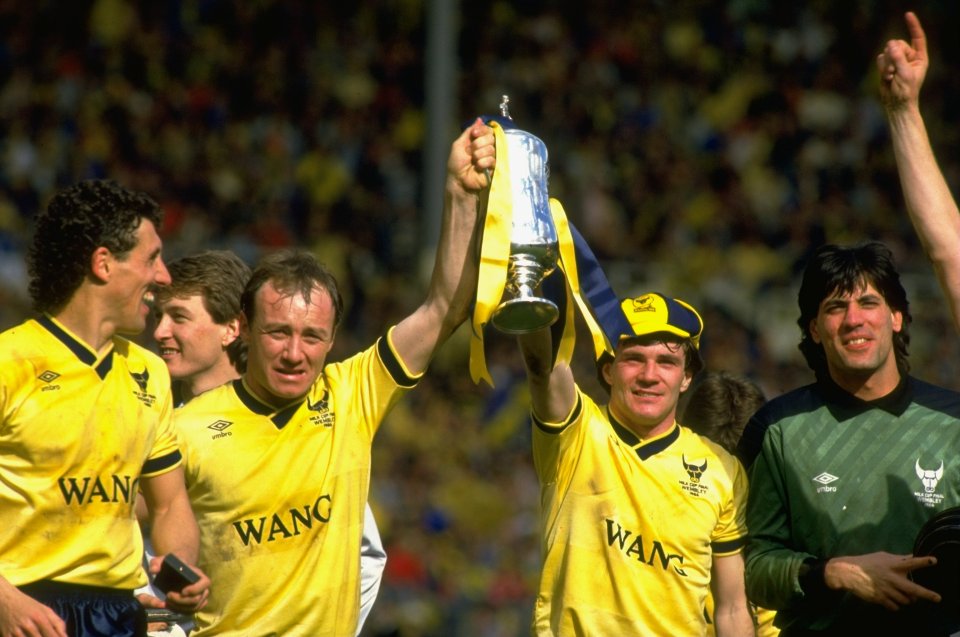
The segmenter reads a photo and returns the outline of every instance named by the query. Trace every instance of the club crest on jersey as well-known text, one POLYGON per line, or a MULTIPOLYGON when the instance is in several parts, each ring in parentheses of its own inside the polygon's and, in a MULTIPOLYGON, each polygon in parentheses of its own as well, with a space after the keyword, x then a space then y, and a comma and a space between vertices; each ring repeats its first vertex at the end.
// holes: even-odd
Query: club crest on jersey
POLYGON ((703 475, 707 469, 708 463, 706 459, 701 462, 688 462, 683 454, 682 461, 683 467, 688 477, 688 480, 680 480, 679 482, 683 490, 689 494, 695 496, 700 496, 707 492, 707 486, 700 483, 703 475))
POLYGON ((915 498, 923 505, 929 507, 935 507, 941 504, 944 498, 943 494, 937 493, 937 487, 944 474, 944 463, 942 459, 939 462, 939 467, 935 469, 928 469, 923 467, 920 463, 919 457, 915 464, 915 472, 923 487, 923 491, 914 492, 915 498))
POLYGON ((307 407, 310 412, 314 412, 309 415, 310 422, 316 425, 321 425, 325 427, 332 427, 335 419, 335 414, 330 410, 328 392, 324 390, 324 393, 319 400, 315 402, 311 402, 309 396, 307 398, 307 407))
POLYGON ((134 395, 142 402, 149 407, 152 407, 156 400, 156 396, 148 392, 147 390, 149 379, 149 371, 145 368, 143 372, 138 373, 130 371, 129 373, 138 386, 139 390, 134 392, 134 395))

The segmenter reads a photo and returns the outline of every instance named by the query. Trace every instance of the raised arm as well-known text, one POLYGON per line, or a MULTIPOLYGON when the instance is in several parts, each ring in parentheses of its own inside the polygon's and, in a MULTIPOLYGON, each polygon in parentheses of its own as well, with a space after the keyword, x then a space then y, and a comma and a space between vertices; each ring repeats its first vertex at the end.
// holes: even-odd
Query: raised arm
POLYGON ((479 118, 452 143, 447 166, 443 216, 432 278, 426 299, 413 313, 398 324, 392 335, 393 345, 411 373, 418 374, 425 371, 434 353, 466 318, 475 293, 478 267, 478 243, 477 222, 481 211, 482 193, 490 184, 487 171, 493 168, 495 161, 494 133, 479 118))
POLYGON ((530 389, 532 409, 535 416, 544 423, 553 424, 563 422, 570 414, 576 398, 576 391, 572 371, 568 365, 563 363, 554 366, 553 362, 551 333, 548 327, 535 332, 517 337, 526 370, 530 389))
POLYGON ((905 15, 910 41, 890 40, 876 60, 880 76, 880 95, 886 111, 901 183, 908 213, 925 251, 930 259, 950 306, 955 325, 960 331, 960 212, 935 158, 919 107, 919 94, 929 66, 925 34, 916 15, 909 12, 905 15))

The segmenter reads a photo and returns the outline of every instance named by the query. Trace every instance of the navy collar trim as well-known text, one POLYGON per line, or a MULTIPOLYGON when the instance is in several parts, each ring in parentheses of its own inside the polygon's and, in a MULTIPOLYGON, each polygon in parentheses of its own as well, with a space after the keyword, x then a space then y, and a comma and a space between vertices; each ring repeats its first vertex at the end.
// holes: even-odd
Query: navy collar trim
POLYGON ((680 427, 675 422, 670 431, 645 443, 631 430, 619 422, 611 413, 608 406, 606 410, 608 419, 615 432, 622 442, 633 448, 641 460, 646 460, 666 449, 680 438, 680 427))
MULTIPOLYGON (((96 355, 91 349, 61 328, 50 316, 44 315, 37 319, 38 323, 59 340, 77 357, 79 361, 88 366, 94 366, 97 360, 96 355)), ((114 350, 112 348, 94 368, 101 380, 105 379, 112 368, 114 350)))
POLYGON ((252 412, 258 415, 267 416, 273 422, 277 429, 281 429, 288 424, 292 417, 304 402, 304 399, 298 400, 278 410, 260 400, 247 388, 242 379, 237 379, 232 382, 233 388, 241 402, 252 412))

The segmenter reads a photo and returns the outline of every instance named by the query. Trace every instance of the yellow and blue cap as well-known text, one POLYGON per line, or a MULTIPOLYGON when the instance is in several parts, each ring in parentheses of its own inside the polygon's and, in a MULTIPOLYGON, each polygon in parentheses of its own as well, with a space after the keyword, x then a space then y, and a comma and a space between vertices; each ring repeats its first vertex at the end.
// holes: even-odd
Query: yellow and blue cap
POLYGON ((685 339, 689 338, 697 349, 704 325, 701 316, 692 306, 682 300, 670 298, 659 293, 653 292, 625 299, 621 303, 622 311, 633 332, 621 334, 620 339, 659 333, 668 333, 685 339))

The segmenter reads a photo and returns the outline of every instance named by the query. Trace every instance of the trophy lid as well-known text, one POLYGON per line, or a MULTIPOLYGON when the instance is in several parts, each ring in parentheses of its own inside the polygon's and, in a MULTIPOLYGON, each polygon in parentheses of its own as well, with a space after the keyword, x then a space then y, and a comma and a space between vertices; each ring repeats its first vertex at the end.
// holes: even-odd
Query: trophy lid
POLYGON ((512 117, 509 113, 508 104, 509 106, 509 96, 505 94, 502 96, 502 100, 500 104, 500 111, 502 116, 512 121, 512 117))

